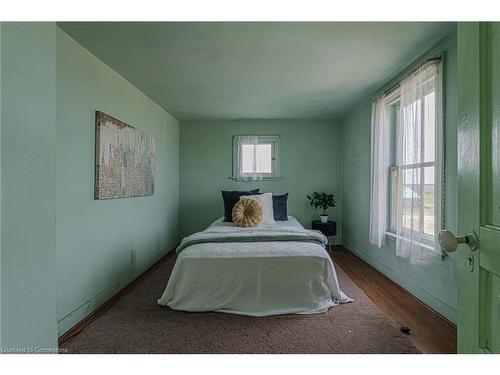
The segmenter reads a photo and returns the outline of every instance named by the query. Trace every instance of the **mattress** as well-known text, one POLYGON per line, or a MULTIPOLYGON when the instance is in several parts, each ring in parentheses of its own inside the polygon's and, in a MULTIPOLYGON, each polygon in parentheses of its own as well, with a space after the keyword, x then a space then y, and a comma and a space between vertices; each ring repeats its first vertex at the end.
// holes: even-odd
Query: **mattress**
MULTIPOLYGON (((290 216, 288 221, 278 221, 274 224, 262 225, 248 229, 248 242, 209 242, 195 243, 184 248, 179 254, 166 287, 158 303, 177 310, 188 311, 214 311, 252 316, 264 316, 286 314, 312 314, 325 312, 332 307, 352 300, 341 291, 333 263, 323 244, 313 242, 291 241, 253 241, 256 235, 264 233, 271 239, 273 233, 286 233, 312 235, 295 218, 290 216)), ((236 232, 241 233, 242 228, 236 228, 233 223, 225 223, 221 217, 200 234, 218 232, 229 233, 236 232)))

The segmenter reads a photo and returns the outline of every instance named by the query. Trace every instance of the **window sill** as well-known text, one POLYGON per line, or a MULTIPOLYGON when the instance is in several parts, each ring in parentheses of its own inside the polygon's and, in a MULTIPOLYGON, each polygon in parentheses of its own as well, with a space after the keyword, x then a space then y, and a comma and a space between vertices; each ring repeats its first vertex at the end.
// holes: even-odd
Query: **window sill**
POLYGON ((246 178, 233 177, 229 177, 227 178, 233 181, 246 182, 265 181, 281 180, 283 178, 281 177, 263 177, 258 179, 246 178))
MULTIPOLYGON (((426 249, 429 250, 439 252, 439 250, 430 242, 426 243, 424 242, 420 244, 421 247, 426 249)), ((385 234, 386 238, 392 241, 396 241, 397 237, 398 237, 396 233, 390 231, 386 231, 385 234)))

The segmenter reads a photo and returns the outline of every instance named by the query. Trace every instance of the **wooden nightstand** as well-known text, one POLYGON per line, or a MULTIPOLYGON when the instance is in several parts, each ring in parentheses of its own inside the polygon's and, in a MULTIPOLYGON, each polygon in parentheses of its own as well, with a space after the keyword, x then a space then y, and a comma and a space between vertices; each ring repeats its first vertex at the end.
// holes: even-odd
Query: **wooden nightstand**
POLYGON ((315 220, 313 221, 312 222, 312 229, 321 231, 328 239, 328 243, 329 249, 331 252, 332 250, 331 242, 333 242, 333 238, 336 234, 336 222, 332 221, 328 221, 327 223, 323 223, 319 220, 315 220))

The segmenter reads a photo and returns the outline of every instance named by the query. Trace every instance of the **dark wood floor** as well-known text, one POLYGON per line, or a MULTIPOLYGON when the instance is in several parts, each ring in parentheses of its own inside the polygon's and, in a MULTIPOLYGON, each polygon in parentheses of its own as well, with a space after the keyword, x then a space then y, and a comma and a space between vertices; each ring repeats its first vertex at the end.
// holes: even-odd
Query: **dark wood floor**
POLYGON ((423 353, 456 353, 456 330, 455 326, 375 269, 345 249, 337 246, 333 251, 332 255, 335 262, 365 293, 378 307, 382 311, 394 320, 398 325, 410 327, 411 331, 409 337, 414 345, 423 353))
MULTIPOLYGON (((365 293, 377 306, 400 326, 407 326, 412 329, 409 337, 414 345, 423 353, 456 353, 456 329, 453 325, 389 279, 369 265, 345 249, 337 246, 332 253, 333 259, 344 271, 365 293)), ((104 305, 69 331, 58 340, 61 347, 70 339, 80 333, 90 324, 101 316, 124 295, 171 256, 174 252, 170 253, 128 286, 114 296, 104 305)))

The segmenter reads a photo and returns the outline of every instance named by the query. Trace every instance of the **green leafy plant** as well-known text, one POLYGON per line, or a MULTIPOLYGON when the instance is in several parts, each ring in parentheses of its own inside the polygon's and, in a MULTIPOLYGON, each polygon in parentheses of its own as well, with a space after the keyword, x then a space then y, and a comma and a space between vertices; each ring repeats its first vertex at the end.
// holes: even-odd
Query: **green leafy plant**
POLYGON ((334 195, 332 194, 313 192, 311 196, 310 195, 306 195, 310 202, 311 207, 313 207, 316 209, 320 208, 323 209, 323 215, 326 215, 326 210, 330 207, 334 207, 336 206, 336 202, 334 198, 334 195))

